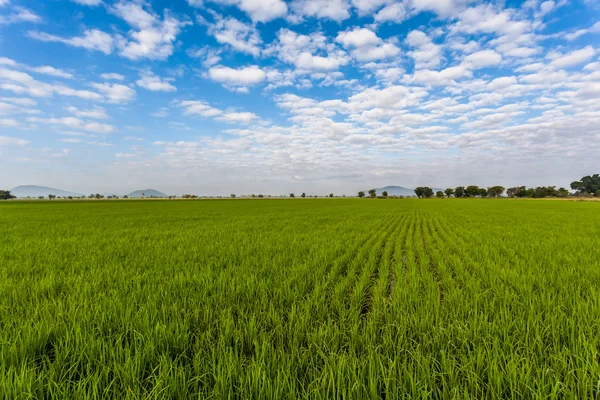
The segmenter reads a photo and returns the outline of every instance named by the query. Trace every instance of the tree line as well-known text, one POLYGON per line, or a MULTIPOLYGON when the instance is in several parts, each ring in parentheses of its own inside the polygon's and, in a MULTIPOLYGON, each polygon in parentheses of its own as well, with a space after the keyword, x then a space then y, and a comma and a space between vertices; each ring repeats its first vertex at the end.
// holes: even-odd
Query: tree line
MULTIPOLYGON (((435 192, 431 187, 417 187, 414 191, 416 196, 420 198, 431 198, 435 196, 439 198, 448 198, 452 197, 459 198, 473 198, 477 197, 482 198, 491 197, 495 198, 500 197, 506 192, 506 196, 513 198, 538 198, 557 197, 555 198, 567 197, 571 195, 568 190, 562 187, 558 189, 554 186, 542 186, 529 188, 525 186, 512 187, 507 189, 502 186, 493 186, 485 188, 481 188, 475 185, 468 186, 459 186, 455 188, 449 188, 435 192)), ((590 176, 586 176, 577 181, 572 182, 570 186, 574 192, 573 196, 590 197, 600 197, 600 174, 595 174, 590 176)), ((9 190, 0 190, 0 200, 8 200, 16 198, 9 190)), ((87 199, 101 199, 106 197, 98 193, 97 193, 88 195, 87 199)), ((368 197, 373 198, 377 198, 377 192, 375 188, 368 191, 368 197)), ((185 194, 180 197, 187 199, 194 199, 199 197, 195 195, 185 194)), ((363 198, 366 196, 365 191, 358 191, 358 197, 363 198)), ((67 196, 68 199, 85 199, 86 196, 78 197, 67 196)), ((388 191, 383 191, 380 197, 388 198, 388 191)), ((50 194, 46 197, 51 200, 57 198, 57 195, 50 194)), ((119 199, 118 195, 106 196, 109 199, 119 199)), ((261 193, 257 196, 253 194, 251 197, 265 198, 261 193)), ((333 198, 335 194, 331 193, 325 197, 333 198)), ((300 197, 312 197, 302 193, 300 197)), ((230 198, 236 198, 236 194, 231 194, 230 198)), ((296 197, 294 193, 290 193, 291 198, 296 197)), ((126 194, 122 199, 129 199, 126 194)), ((44 199, 44 196, 39 196, 38 199, 44 199)), ((169 195, 169 200, 173 197, 169 195)))

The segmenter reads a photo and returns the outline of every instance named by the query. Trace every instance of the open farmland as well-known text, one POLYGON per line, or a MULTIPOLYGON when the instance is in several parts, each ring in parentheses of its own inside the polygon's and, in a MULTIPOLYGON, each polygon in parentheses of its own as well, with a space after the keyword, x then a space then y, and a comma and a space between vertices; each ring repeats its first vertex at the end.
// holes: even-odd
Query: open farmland
POLYGON ((557 201, 483 200, 297 200, 7 202, 0 204, 0 225, 3 231, 0 247, 0 399, 81 399, 94 398, 135 399, 238 399, 555 398, 600 398, 600 203, 557 201))

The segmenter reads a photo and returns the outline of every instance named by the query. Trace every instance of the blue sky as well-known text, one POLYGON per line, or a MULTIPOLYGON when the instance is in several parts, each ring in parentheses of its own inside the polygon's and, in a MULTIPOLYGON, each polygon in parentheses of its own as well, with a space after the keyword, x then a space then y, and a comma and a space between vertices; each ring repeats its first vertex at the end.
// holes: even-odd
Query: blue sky
POLYGON ((452 187, 459 185, 567 185, 574 180, 597 171, 600 152, 600 6, 593 0, 470 1, 466 0, 164 0, 0 0, 0 187, 9 188, 23 184, 46 185, 79 192, 125 192, 150 186, 171 194, 288 193, 354 193, 360 189, 385 185, 452 187))

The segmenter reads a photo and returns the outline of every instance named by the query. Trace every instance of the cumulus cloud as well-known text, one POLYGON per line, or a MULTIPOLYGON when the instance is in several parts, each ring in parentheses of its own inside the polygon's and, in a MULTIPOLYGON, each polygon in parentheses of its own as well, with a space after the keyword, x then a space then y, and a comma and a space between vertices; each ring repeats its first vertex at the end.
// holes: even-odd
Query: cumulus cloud
MULTIPOLYGON (((28 140, 23 139, 19 138, 0 135, 0 146, 24 146, 30 143, 30 141, 28 140)), ((0 119, 0 126, 10 126, 14 124, 6 123, 6 120, 5 120, 0 119)))
POLYGON ((576 66, 581 64, 585 62, 591 58, 596 54, 596 50, 592 46, 588 46, 582 49, 575 50, 567 54, 561 56, 553 60, 550 64, 551 67, 558 68, 567 68, 576 66))
POLYGON ((113 50, 115 42, 111 35, 96 29, 90 29, 84 31, 82 36, 67 38, 57 36, 42 32, 32 31, 28 32, 28 37, 45 42, 53 42, 62 43, 74 47, 83 48, 87 50, 98 51, 109 55, 113 50))
POLYGON ((355 28, 354 30, 342 32, 338 34, 336 41, 342 44, 344 47, 352 49, 351 54, 359 61, 370 61, 379 60, 396 56, 400 53, 400 49, 393 43, 389 42, 385 42, 372 31, 365 28, 355 28))
POLYGON ((439 46, 433 43, 427 34, 418 30, 412 30, 407 36, 406 43, 414 49, 407 54, 414 59, 416 69, 436 67, 441 63, 441 51, 439 46))
POLYGON ((208 31, 219 43, 227 45, 233 49, 240 52, 250 54, 254 56, 260 56, 262 40, 258 31, 255 27, 243 23, 233 17, 223 18, 219 15, 215 15, 216 20, 214 24, 209 24, 208 31))
POLYGON ((125 80, 125 77, 123 75, 116 73, 104 73, 100 75, 101 78, 105 80, 116 80, 121 81, 125 80))
POLYGON ((50 84, 36 80, 30 75, 24 72, 4 68, 0 68, 0 88, 18 94, 27 94, 34 97, 50 97, 54 95, 70 96, 88 100, 102 100, 102 96, 97 93, 86 90, 82 90, 74 89, 68 86, 59 84, 50 84))
POLYGON ((50 125, 63 126, 71 129, 82 130, 95 133, 106 134, 112 133, 118 130, 112 125, 95 122, 89 122, 73 117, 51 118, 45 118, 31 117, 26 120, 31 123, 44 124, 50 125))
POLYGON ((103 3, 102 0, 70 0, 76 3, 81 5, 92 6, 97 6, 103 3))
POLYGON ((301 70, 311 71, 315 70, 326 71, 336 70, 350 62, 350 58, 346 52, 339 48, 320 32, 316 32, 309 35, 302 35, 288 29, 281 29, 277 35, 277 42, 267 50, 267 54, 274 54, 283 61, 292 64, 297 68, 301 70))
POLYGON ((125 103, 130 101, 135 98, 136 94, 135 90, 127 86, 121 84, 111 83, 92 83, 91 86, 92 87, 100 92, 106 99, 110 103, 125 103))
POLYGON ((467 56, 463 59, 463 64, 466 68, 471 70, 489 67, 497 65, 502 61, 502 56, 498 53, 492 50, 483 50, 471 54, 467 56))
POLYGON ((388 22, 400 23, 406 19, 407 13, 405 7, 403 3, 394 3, 389 5, 378 11, 374 18, 375 22, 381 23, 388 22))
MULTIPOLYGON (((211 2, 228 5, 234 5, 244 12, 255 22, 267 22, 278 18, 283 17, 287 14, 288 10, 287 4, 282 0, 207 0, 211 2)), ((188 0, 188 4, 193 7, 203 7, 204 3, 202 0, 188 0)))
POLYGON ((266 73, 257 66, 249 66, 236 69, 223 66, 216 66, 208 69, 208 76, 213 80, 222 84, 227 88, 242 91, 247 91, 248 87, 256 85, 263 82, 266 78, 266 73))
POLYGON ((14 7, 12 12, 5 15, 0 15, 0 25, 8 25, 18 23, 39 23, 43 20, 37 15, 31 11, 25 8, 21 7, 14 7))
POLYGON ((147 58, 151 60, 164 59, 168 57, 173 53, 174 43, 178 35, 185 26, 191 24, 189 21, 181 21, 171 16, 169 11, 165 10, 163 19, 160 18, 150 10, 146 10, 143 6, 143 3, 121 0, 110 8, 112 12, 127 22, 133 29, 128 33, 129 39, 123 40, 119 40, 119 53, 124 57, 133 60, 147 58))
POLYGON ((50 66, 39 66, 41 67, 37 67, 31 68, 31 71, 41 74, 68 79, 72 79, 75 77, 71 74, 63 71, 50 66))
POLYGON ((66 107, 66 110, 77 117, 83 118, 102 119, 108 119, 108 115, 106 109, 96 106, 91 109, 80 109, 74 106, 66 107))
POLYGON ((350 18, 350 14, 349 10, 350 6, 346 0, 294 0, 291 5, 291 7, 298 16, 303 17, 313 17, 325 19, 330 19, 339 22, 350 18))
POLYGON ((174 92, 178 89, 170 83, 168 82, 174 80, 170 78, 165 79, 158 76, 149 71, 141 72, 141 77, 136 82, 137 86, 138 86, 151 91, 174 92))

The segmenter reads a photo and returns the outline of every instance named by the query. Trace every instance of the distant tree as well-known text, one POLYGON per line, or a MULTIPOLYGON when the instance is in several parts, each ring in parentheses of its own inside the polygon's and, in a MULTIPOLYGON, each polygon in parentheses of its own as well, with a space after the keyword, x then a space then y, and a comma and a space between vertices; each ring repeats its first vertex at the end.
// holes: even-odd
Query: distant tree
POLYGON ((46 197, 42 196, 38 196, 39 201, 40 200, 42 200, 46 197))
POLYGON ((489 187, 487 191, 489 196, 492 197, 499 197, 504 193, 505 189, 504 187, 500 186, 491 186, 493 187, 489 187))
POLYGON ((230 194, 231 199, 232 198, 236 198, 236 195, 234 194, 230 194))
POLYGON ((483 188, 480 188, 478 191, 478 195, 483 198, 487 197, 488 196, 488 192, 487 189, 483 188))
POLYGON ((454 196, 457 198, 461 198, 465 196, 465 188, 461 186, 459 186, 454 189, 454 196))
POLYGON ((16 197, 12 195, 10 191, 6 190, 0 190, 0 200, 7 200, 11 199, 16 198, 16 197))
POLYGON ((432 189, 428 187, 418 187, 414 190, 416 195, 420 198, 429 198, 433 197, 434 193, 432 189))
POLYGON ((71 200, 74 198, 72 196, 68 196, 68 199, 71 200))
POLYGON ((251 195, 252 198, 256 198, 256 195, 254 194, 251 195))
POLYGON ((578 194, 586 193, 593 194, 597 193, 600 189, 600 174, 595 174, 595 175, 583 177, 580 181, 575 181, 571 183, 571 189, 576 190, 578 194))
POLYGON ((376 193, 376 189, 372 189, 368 191, 369 195, 371 198, 375 198, 377 194, 376 193))
POLYGON ((388 197, 388 192, 387 191, 383 191, 382 194, 383 197, 388 197))
POLYGON ((142 193, 141 197, 144 198, 145 197, 145 193, 142 193))
POLYGON ((566 189, 562 187, 557 190, 557 196, 560 197, 568 197, 569 195, 569 191, 566 189))
POLYGON ((303 192, 301 195, 302 198, 305 198, 306 196, 307 195, 303 192))
POLYGON ((512 198, 516 197, 517 192, 518 194, 519 188, 517 187, 511 187, 506 190, 506 193, 508 197, 512 198))
POLYGON ((48 199, 53 200, 51 199, 56 199, 56 195, 52 194, 49 194, 48 197, 48 199))
POLYGON ((259 193, 258 198, 264 198, 264 195, 260 194, 259 193))
POLYGON ((334 196, 333 192, 332 194, 331 192, 329 195, 330 198, 333 198, 334 196))
POLYGON ((290 198, 295 198, 295 196, 292 192, 290 195, 290 198))
POLYGON ((470 185, 472 186, 468 186, 465 190, 465 196, 468 197, 475 197, 479 195, 480 194, 479 189, 479 187, 474 185, 470 185))
POLYGON ((600 189, 595 192, 595 197, 600 197, 600 189))
POLYGON ((87 197, 90 199, 94 199, 95 197, 95 195, 93 194, 91 194, 87 197))
POLYGON ((96 193, 94 197, 96 198, 94 199, 100 199, 104 198, 104 196, 98 193, 96 193))
POLYGON ((450 188, 448 188, 444 191, 446 196, 446 197, 450 198, 454 193, 454 189, 450 188))
POLYGON ((444 198, 445 196, 444 192, 442 191, 437 191, 436 193, 436 197, 440 198, 444 198))
POLYGON ((128 197, 129 196, 125 195, 124 194, 123 199, 128 199, 128 197))
POLYGON ((359 191, 358 193, 358 197, 361 198, 365 197, 365 192, 363 191, 359 191))

